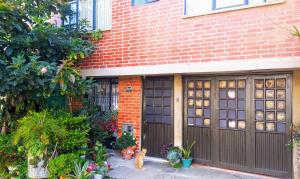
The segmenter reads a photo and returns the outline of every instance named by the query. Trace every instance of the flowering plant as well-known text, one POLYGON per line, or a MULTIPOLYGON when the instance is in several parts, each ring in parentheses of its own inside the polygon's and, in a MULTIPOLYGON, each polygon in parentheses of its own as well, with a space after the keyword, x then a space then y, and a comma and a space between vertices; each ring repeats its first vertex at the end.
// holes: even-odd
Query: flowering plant
POLYGON ((300 143, 300 126, 297 127, 293 125, 289 128, 291 128, 291 139, 287 145, 292 148, 294 143, 300 143))
POLYGON ((135 146, 137 144, 136 140, 131 134, 127 132, 123 132, 122 136, 121 137, 117 139, 115 146, 116 149, 122 149, 120 150, 127 148, 131 146, 135 146))
POLYGON ((166 158, 168 153, 174 146, 171 142, 170 144, 165 144, 162 146, 160 154, 166 158))
POLYGON ((115 132, 117 132, 117 122, 114 120, 108 120, 110 121, 106 121, 102 123, 100 127, 101 127, 101 129, 111 134, 115 132))

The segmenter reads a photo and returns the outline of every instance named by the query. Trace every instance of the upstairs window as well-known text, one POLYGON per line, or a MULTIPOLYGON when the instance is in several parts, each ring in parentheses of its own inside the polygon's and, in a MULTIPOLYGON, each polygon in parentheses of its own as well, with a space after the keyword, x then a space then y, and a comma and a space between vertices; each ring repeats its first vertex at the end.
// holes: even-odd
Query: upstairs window
POLYGON ((64 25, 72 25, 76 24, 81 20, 87 20, 91 29, 94 30, 108 30, 112 28, 112 0, 73 0, 75 1, 70 1, 70 4, 71 12, 66 21, 64 21, 64 25))
POLYGON ((277 1, 279 0, 185 0, 185 12, 184 10, 185 15, 189 15, 190 16, 195 15, 204 14, 219 10, 233 8, 237 7, 241 7, 251 5, 257 5, 266 3, 268 2, 277 1))
POLYGON ((132 4, 133 6, 146 4, 158 1, 159 0, 132 0, 132 4))

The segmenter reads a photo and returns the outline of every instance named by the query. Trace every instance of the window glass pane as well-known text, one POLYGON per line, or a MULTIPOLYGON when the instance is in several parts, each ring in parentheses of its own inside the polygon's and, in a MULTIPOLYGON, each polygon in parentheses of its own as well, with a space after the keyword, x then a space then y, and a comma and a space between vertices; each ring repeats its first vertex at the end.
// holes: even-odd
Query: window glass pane
POLYGON ((203 125, 203 120, 200 118, 196 118, 195 120, 195 124, 199 126, 203 125))
POLYGON ((235 110, 231 110, 229 111, 228 112, 228 118, 231 119, 236 119, 236 111, 235 110))
POLYGON ((245 0, 216 0, 216 9, 224 8, 228 7, 241 5, 245 4, 245 0))
POLYGON ((275 112, 266 112, 266 120, 275 120, 275 112))
POLYGON ((219 114, 219 118, 222 119, 226 119, 227 114, 226 116, 226 110, 220 110, 219 114))
POLYGON ((194 117, 195 115, 195 110, 193 109, 188 109, 188 116, 190 117, 194 117))
POLYGON ((228 122, 228 127, 231 128, 236 128, 236 121, 234 120, 228 122))
POLYGON ((264 120, 264 112, 262 111, 256 111, 256 118, 255 116, 256 120, 264 120))
POLYGON ((228 98, 233 99, 236 97, 236 93, 235 90, 228 90, 228 98))
POLYGON ((246 112, 244 111, 238 111, 238 119, 241 120, 245 120, 246 118, 246 112))
POLYGON ((281 123, 277 123, 277 131, 280 132, 285 132, 286 130, 286 125, 281 123))
POLYGON ((286 120, 285 113, 283 112, 277 112, 277 121, 285 121, 286 120))
POLYGON ((234 100, 228 100, 228 108, 233 109, 237 108, 236 107, 236 101, 234 100))
POLYGON ((204 109, 204 117, 208 117, 206 118, 210 117, 210 109, 204 109))
POLYGON ((241 129, 245 129, 246 123, 245 125, 245 121, 238 121, 238 128, 241 129))
POLYGON ((202 100, 196 100, 196 107, 202 107, 202 100))
POLYGON ((188 88, 189 88, 193 89, 194 87, 194 82, 193 81, 189 81, 188 84, 188 88))
POLYGON ((205 126, 209 126, 210 124, 210 119, 204 119, 204 124, 205 126))
POLYGON ((140 5, 145 4, 145 1, 147 0, 134 0, 133 3, 135 5, 140 5))
POLYGON ((220 108, 222 109, 226 109, 227 107, 227 101, 225 100, 220 100, 219 105, 220 108))
POLYGON ((275 124, 273 123, 266 123, 266 131, 274 131, 275 129, 275 124))
POLYGON ((241 99, 246 97, 246 93, 245 90, 238 90, 238 98, 240 98, 241 99))
POLYGON ((241 100, 239 100, 238 103, 238 109, 245 109, 246 102, 241 100))
POLYGON ((226 96, 226 90, 223 90, 223 89, 219 91, 220 95, 220 98, 225 99, 226 99, 227 94, 226 96))
POLYGON ((256 122, 256 130, 263 131, 264 129, 264 123, 262 122, 256 122))
POLYGON ((204 100, 204 107, 209 107, 210 105, 210 100, 204 100))
POLYGON ((205 13, 212 11, 212 1, 210 0, 186 0, 185 3, 186 1, 185 8, 186 8, 185 11, 185 15, 194 15, 198 14, 205 13))
POLYGON ((249 4, 256 4, 266 2, 263 0, 249 0, 249 4))
POLYGON ((220 120, 220 128, 226 128, 227 127, 226 120, 220 120))
POLYGON ((188 125, 194 125, 194 119, 192 118, 188 118, 188 125))
POLYGON ((255 88, 262 89, 264 86, 264 80, 255 80, 255 88))
POLYGON ((88 20, 88 26, 89 24, 90 28, 92 28, 93 18, 93 13, 90 12, 93 12, 93 0, 80 0, 79 3, 79 9, 78 14, 79 12, 79 17, 82 21, 84 18, 87 22, 88 20))
POLYGON ((264 101, 256 101, 255 104, 255 108, 258 109, 263 110, 264 108, 264 101))

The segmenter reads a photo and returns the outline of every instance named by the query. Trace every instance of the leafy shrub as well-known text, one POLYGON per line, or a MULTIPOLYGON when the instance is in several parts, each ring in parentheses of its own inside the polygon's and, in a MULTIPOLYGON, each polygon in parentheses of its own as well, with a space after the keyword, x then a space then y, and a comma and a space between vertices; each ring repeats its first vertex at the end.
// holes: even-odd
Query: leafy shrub
POLYGON ((176 168, 180 168, 181 166, 181 160, 182 156, 181 151, 179 147, 173 147, 168 151, 167 155, 167 159, 172 167, 176 168))
POLYGON ((94 148, 95 154, 96 154, 96 158, 95 162, 96 162, 98 166, 103 166, 104 162, 106 161, 108 156, 107 155, 107 150, 101 143, 97 142, 94 148))
POLYGON ((56 120, 61 123, 62 126, 66 133, 60 142, 57 148, 58 152, 61 153, 67 153, 78 152, 84 155, 87 147, 88 138, 87 137, 90 130, 90 126, 88 122, 86 117, 84 116, 72 117, 74 116, 70 113, 66 112, 59 112, 59 113, 55 115, 56 120))
POLYGON ((24 160, 24 155, 22 150, 18 150, 18 147, 12 144, 11 139, 12 141, 12 135, 6 135, 0 134, 0 176, 4 176, 9 177, 20 175, 20 173, 18 169, 21 167, 22 163, 24 160), (10 174, 8 170, 8 167, 17 167, 17 170, 15 170, 19 173, 10 174))
MULTIPOLYGON (((64 126, 60 125, 57 121, 52 115, 49 111, 44 111, 40 112, 29 112, 25 117, 21 118, 18 122, 18 129, 14 134, 13 139, 14 145, 19 143, 24 146, 27 150, 28 155, 36 159, 35 157, 42 158, 46 157, 53 152, 53 146, 59 142, 65 135, 65 131, 64 126)), ((37 162, 31 161, 35 163, 37 162)))
POLYGON ((127 132, 123 132, 122 136, 121 137, 117 139, 115 146, 116 149, 120 149, 121 150, 131 146, 135 146, 136 144, 136 140, 131 134, 127 132))
POLYGON ((70 153, 68 154, 62 154, 55 158, 49 162, 49 172, 51 177, 60 176, 67 176, 71 174, 73 172, 74 168, 74 162, 79 163, 77 162, 81 162, 82 159, 78 156, 80 155, 75 153, 70 153))

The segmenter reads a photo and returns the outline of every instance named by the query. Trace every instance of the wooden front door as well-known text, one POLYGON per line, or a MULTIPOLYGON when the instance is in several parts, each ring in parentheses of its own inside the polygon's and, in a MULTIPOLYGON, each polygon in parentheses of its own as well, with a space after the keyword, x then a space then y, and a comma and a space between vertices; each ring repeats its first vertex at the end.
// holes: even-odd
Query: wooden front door
POLYGON ((287 177, 291 176, 291 150, 286 146, 290 137, 289 127, 291 123, 291 76, 288 74, 280 75, 255 75, 215 77, 187 77, 185 80, 185 109, 184 132, 184 140, 185 144, 190 143, 194 140, 197 142, 193 152, 194 157, 197 161, 215 166, 282 177, 287 177))
POLYGON ((162 146, 166 144, 173 143, 173 77, 146 77, 144 81, 143 114, 142 143, 142 147, 147 148, 147 155, 151 156, 160 157, 160 153, 162 146))

